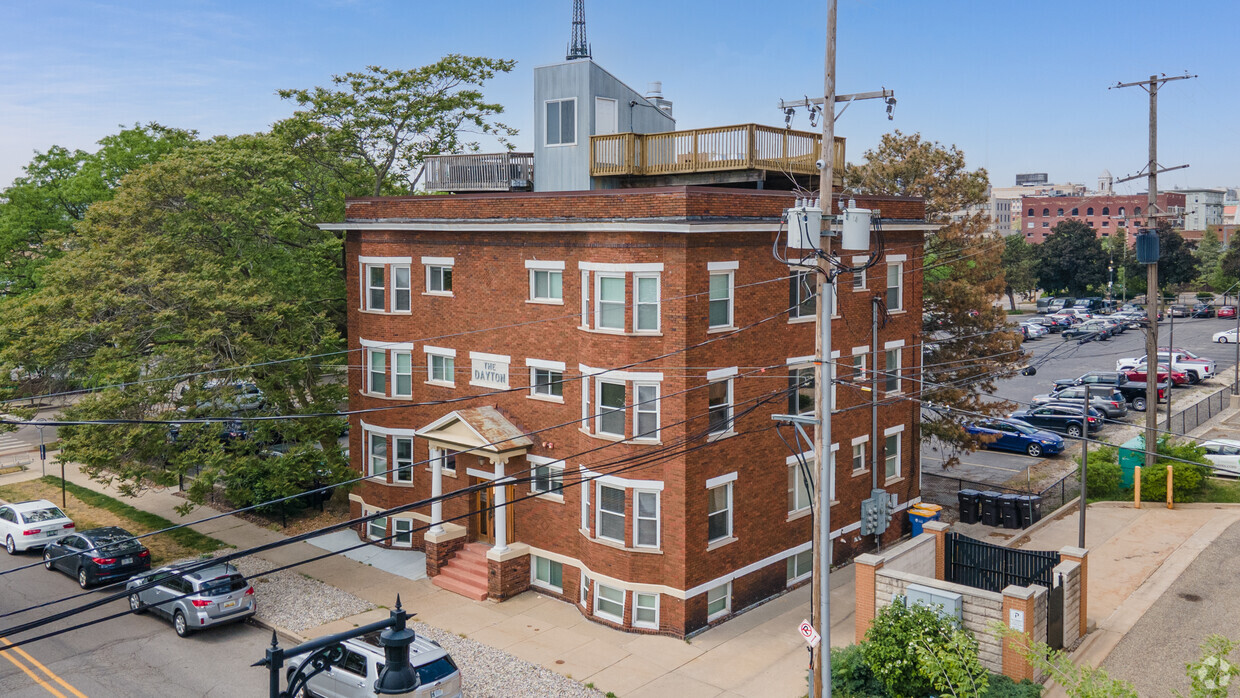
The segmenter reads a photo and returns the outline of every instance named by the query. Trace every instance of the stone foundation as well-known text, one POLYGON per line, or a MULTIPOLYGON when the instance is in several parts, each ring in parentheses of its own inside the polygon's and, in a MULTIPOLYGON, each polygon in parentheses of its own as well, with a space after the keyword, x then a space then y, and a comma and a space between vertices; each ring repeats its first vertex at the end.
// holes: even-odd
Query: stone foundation
POLYGON ((427 531, 424 536, 424 549, 426 561, 426 572, 428 577, 438 576, 441 567, 449 561, 457 551, 461 549, 467 541, 466 529, 462 526, 444 523, 444 533, 436 534, 427 531))
POLYGON ((515 543, 500 554, 493 550, 488 552, 488 598, 493 601, 503 601, 522 593, 530 588, 531 573, 530 568, 531 561, 528 545, 515 543))

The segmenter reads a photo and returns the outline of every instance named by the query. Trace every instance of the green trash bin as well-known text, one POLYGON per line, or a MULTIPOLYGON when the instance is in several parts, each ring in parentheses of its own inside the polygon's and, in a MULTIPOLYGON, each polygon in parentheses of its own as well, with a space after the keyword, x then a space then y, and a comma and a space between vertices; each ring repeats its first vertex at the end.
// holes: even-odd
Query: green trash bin
POLYGON ((1130 488, 1134 486, 1134 467, 1144 467, 1145 461, 1145 449, 1144 434, 1137 436, 1122 444, 1118 453, 1118 460, 1121 467, 1121 487, 1130 488))

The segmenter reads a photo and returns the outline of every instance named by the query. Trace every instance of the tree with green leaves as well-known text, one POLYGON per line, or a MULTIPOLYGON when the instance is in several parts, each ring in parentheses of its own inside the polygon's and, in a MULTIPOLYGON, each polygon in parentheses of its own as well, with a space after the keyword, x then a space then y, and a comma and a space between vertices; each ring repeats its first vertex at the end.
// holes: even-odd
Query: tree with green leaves
POLYGON ((1038 247, 1039 258, 1037 272, 1041 287, 1050 293, 1064 291, 1073 296, 1088 296, 1091 289, 1106 288, 1108 258, 1092 227, 1082 221, 1072 219, 1059 222, 1052 230, 1050 235, 1038 247))
MULTIPOLYGON (((1198 278, 1200 273, 1197 259, 1194 255, 1195 246, 1190 242, 1185 240, 1180 233, 1172 229, 1168 221, 1160 220, 1157 226, 1157 233, 1159 240, 1158 281, 1164 292, 1173 287, 1186 285, 1198 278)), ((1136 263, 1135 255, 1129 259, 1128 274, 1130 278, 1140 277, 1144 281, 1146 274, 1145 266, 1136 263)))
POLYGON ((1199 281, 1201 285, 1218 291, 1223 291, 1226 287, 1214 288, 1214 282, 1218 280, 1221 267, 1223 248, 1216 231, 1211 228, 1206 230, 1203 234, 1194 253, 1199 270, 1199 281))
POLYGON ((992 398, 998 380, 1014 375, 1027 357, 1021 349, 1021 334, 1009 325, 1003 308, 996 305, 1006 288, 1001 257, 1006 243, 990 234, 990 223, 983 214, 963 215, 952 221, 949 213, 973 209, 985 203, 988 177, 984 169, 969 170, 961 150, 921 139, 920 134, 905 136, 898 131, 884 136, 878 148, 865 152, 865 163, 845 167, 845 184, 861 193, 926 197, 927 218, 943 226, 926 239, 923 263, 924 353, 921 400, 950 409, 928 409, 922 424, 922 437, 945 452, 945 467, 958 461, 959 452, 980 448, 981 442, 965 430, 965 423, 974 419, 965 413, 1000 415, 1011 411, 1013 404, 992 398))
POLYGON ((277 137, 261 134, 211 140, 177 151, 128 174, 107 200, 92 204, 75 230, 75 243, 45 265, 37 288, 0 306, 0 376, 19 366, 71 376, 94 390, 63 412, 68 420, 134 420, 134 424, 69 426, 62 429, 62 457, 79 463, 94 478, 119 481, 123 492, 132 493, 151 483, 168 485, 190 469, 201 471, 190 490, 191 501, 201 501, 221 484, 238 505, 301 492, 316 481, 336 482, 349 471, 336 440, 346 426, 340 417, 324 416, 245 423, 246 439, 230 438, 230 420, 237 418, 229 392, 237 381, 256 383, 265 396, 264 415, 333 414, 346 395, 334 366, 346 364, 337 318, 343 307, 339 240, 318 230, 314 223, 343 216, 343 194, 277 137), (272 455, 271 444, 291 444, 288 456, 272 455), (152 420, 183 422, 178 429, 152 420))
POLYGON ((394 70, 371 65, 363 72, 352 72, 332 77, 333 87, 277 90, 281 98, 294 100, 303 109, 275 129, 296 142, 302 154, 325 168, 359 163, 369 175, 369 194, 408 193, 416 184, 415 172, 426 156, 477 150, 479 145, 465 134, 488 134, 510 149, 507 139, 517 131, 493 119, 504 111, 502 104, 487 102, 480 88, 499 73, 511 72, 515 61, 450 54, 433 64, 410 70, 394 70))
POLYGON ((1038 261, 1037 250, 1018 233, 1004 238, 1004 248, 1001 258, 1005 282, 1004 292, 1008 297, 1011 309, 1016 310, 1015 293, 1019 292, 1027 298, 1035 293, 1038 287, 1037 266, 1038 261))

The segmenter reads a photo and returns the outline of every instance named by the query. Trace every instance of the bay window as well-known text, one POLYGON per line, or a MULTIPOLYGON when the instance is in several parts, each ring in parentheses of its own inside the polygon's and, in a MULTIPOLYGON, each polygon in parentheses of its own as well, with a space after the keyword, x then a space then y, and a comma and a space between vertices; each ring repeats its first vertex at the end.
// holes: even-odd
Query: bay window
POLYGON ((600 484, 598 488, 598 511, 596 525, 597 537, 625 544, 625 525, 626 491, 621 488, 600 484))
POLYGON ((621 275, 613 275, 597 274, 597 286, 595 316, 596 316, 596 328, 621 331, 625 330, 625 277, 621 275))
POLYGON ((625 415, 626 397, 626 388, 624 383, 598 380, 598 414, 596 422, 597 433, 621 437, 626 437, 626 419, 625 415))

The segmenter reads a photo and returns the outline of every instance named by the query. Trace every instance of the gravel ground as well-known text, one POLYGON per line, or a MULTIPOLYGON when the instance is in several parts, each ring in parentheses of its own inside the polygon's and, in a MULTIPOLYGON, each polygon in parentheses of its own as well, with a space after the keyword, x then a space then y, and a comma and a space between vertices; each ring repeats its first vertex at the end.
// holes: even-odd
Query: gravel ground
POLYGON ((1185 664, 1199 658, 1201 644, 1209 634, 1220 634, 1232 640, 1240 640, 1236 619, 1240 616, 1240 557, 1234 553, 1240 545, 1240 523, 1232 525, 1201 553, 1123 638, 1101 666, 1109 675, 1131 682, 1143 697, 1172 695, 1172 690, 1188 691, 1189 683, 1185 675, 1185 664))
MULTIPOLYGON (((414 620, 410 625, 418 633, 438 642, 450 653, 462 672, 464 698, 520 697, 603 698, 603 693, 548 669, 517 658, 501 650, 414 620)), ((376 608, 358 597, 292 570, 265 575, 253 580, 259 606, 258 617, 266 623, 299 632, 376 608)), ((265 560, 248 557, 233 562, 247 578, 276 566, 265 560)))

